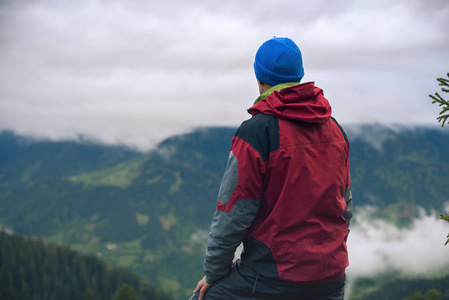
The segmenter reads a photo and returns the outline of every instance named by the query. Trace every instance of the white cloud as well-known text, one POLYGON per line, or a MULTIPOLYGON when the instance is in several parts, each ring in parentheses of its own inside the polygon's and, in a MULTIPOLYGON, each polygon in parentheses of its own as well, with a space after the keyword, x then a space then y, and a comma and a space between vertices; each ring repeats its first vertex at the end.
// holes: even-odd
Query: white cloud
POLYGON ((373 220, 369 218, 370 209, 357 209, 356 220, 356 225, 352 227, 348 240, 348 249, 350 256, 350 265, 347 270, 348 278, 363 277, 374 277, 384 272, 393 271, 419 276, 428 276, 447 269, 449 260, 449 252, 447 246, 444 246, 449 229, 449 223, 440 220, 438 216, 422 214, 420 218, 415 219, 410 227, 400 228, 381 220, 373 220))

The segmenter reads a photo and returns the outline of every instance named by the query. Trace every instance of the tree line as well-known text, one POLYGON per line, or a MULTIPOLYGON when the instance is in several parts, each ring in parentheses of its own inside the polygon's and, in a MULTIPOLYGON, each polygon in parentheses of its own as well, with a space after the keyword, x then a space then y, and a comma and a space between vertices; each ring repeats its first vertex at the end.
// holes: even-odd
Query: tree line
POLYGON ((32 300, 132 300, 172 300, 173 298, 159 288, 143 281, 136 275, 126 270, 115 267, 102 261, 94 255, 83 255, 67 247, 44 243, 41 238, 11 234, 1 231, 0 236, 0 299, 17 300, 27 299, 32 300))
MULTIPOLYGON (((429 95, 430 98, 434 100, 432 102, 433 104, 437 103, 442 109, 437 118, 438 122, 442 122, 441 126, 444 127, 445 123, 448 119, 449 117, 449 100, 445 100, 437 91, 434 95, 429 95)), ((437 80, 442 88, 441 87, 442 92, 449 93, 449 79, 443 78, 437 78, 437 80)), ((440 218, 449 222, 449 215, 440 214, 440 218)), ((447 238, 448 238, 445 243, 446 246, 449 242, 449 235, 448 233, 447 238)), ((447 77, 449 78, 449 73, 447 73, 447 77)))

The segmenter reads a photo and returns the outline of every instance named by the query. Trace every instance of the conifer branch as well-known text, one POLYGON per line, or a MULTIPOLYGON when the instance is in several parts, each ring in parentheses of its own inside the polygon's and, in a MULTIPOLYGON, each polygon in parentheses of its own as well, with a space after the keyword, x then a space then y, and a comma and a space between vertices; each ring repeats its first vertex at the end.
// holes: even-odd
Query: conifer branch
MULTIPOLYGON (((436 92, 435 95, 429 95, 430 98, 433 99, 432 103, 438 103, 438 105, 443 108, 442 109, 437 118, 438 122, 442 122, 442 126, 443 128, 445 124, 449 117, 449 101, 442 98, 438 92, 436 92)), ((442 78, 437 78, 438 83, 439 81, 439 86, 443 86, 442 89, 443 92, 449 93, 449 79, 442 78)), ((449 78, 449 73, 447 73, 448 78, 449 78)))
MULTIPOLYGON (((449 222, 449 215, 446 215, 440 214, 440 219, 445 220, 449 222)), ((449 242, 449 235, 448 233, 447 238, 448 238, 446 242, 445 243, 446 246, 449 242)))
MULTIPOLYGON (((435 95, 429 95, 430 98, 433 99, 432 103, 438 103, 441 108, 442 106, 442 109, 437 118, 438 122, 442 122, 442 127, 444 127, 445 123, 449 117, 449 101, 442 98, 438 92, 436 92, 435 95)), ((441 78, 437 78, 438 83, 439 81, 439 86, 442 86, 441 90, 444 92, 449 93, 449 79, 441 78)), ((449 222, 449 215, 445 216, 447 215, 440 214, 440 218, 449 222)), ((446 246, 449 242, 449 235, 448 233, 447 238, 445 244, 446 246)), ((447 77, 449 78, 449 73, 447 73, 447 77)))

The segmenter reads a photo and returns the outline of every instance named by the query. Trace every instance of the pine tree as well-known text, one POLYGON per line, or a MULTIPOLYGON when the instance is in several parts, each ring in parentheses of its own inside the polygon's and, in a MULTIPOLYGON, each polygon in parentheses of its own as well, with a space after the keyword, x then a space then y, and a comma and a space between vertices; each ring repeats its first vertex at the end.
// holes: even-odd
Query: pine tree
POLYGON ((418 292, 414 294, 408 298, 402 299, 405 300, 427 300, 427 298, 419 292, 418 292))
POLYGON ((128 284, 125 283, 121 285, 121 286, 117 291, 113 297, 112 300, 138 300, 137 295, 136 297, 135 290, 128 284))
POLYGON ((439 291, 435 289, 432 289, 427 292, 426 296, 428 300, 440 300, 442 296, 442 293, 439 291))
MULTIPOLYGON (((442 127, 444 127, 445 123, 449 117, 449 101, 444 99, 440 96, 438 92, 436 92, 435 95, 429 95, 429 97, 433 99, 433 103, 439 103, 439 106, 442 107, 442 111, 440 112, 440 116, 437 117, 438 122, 442 122, 442 127)), ((443 86, 442 89, 443 92, 449 93, 449 80, 444 78, 437 78, 437 82, 438 81, 440 86, 443 86)), ((447 73, 448 79, 449 77, 449 73, 447 73)))
POLYGON ((91 288, 87 289, 84 300, 95 300, 94 294, 91 288))
MULTIPOLYGON (((433 99, 433 103, 439 103, 439 106, 442 107, 442 110, 439 117, 437 117, 438 122, 442 122, 442 127, 444 127, 445 123, 449 117, 449 101, 444 99, 436 92, 435 95, 429 95, 429 97, 433 99)), ((440 86, 443 86, 442 89, 443 92, 449 93, 449 80, 444 78, 437 78, 437 82, 438 81, 440 86)), ((449 214, 448 216, 441 214, 440 213, 440 218, 449 222, 449 214)), ((446 246, 449 242, 449 233, 447 237, 448 238, 445 244, 446 246)), ((447 73, 448 79, 449 77, 449 73, 447 73)))
POLYGON ((115 300, 138 300, 137 294, 143 299, 166 300, 174 299, 157 288, 144 282, 136 276, 128 271, 108 265, 93 255, 82 255, 67 247, 58 246, 53 244, 46 245, 40 240, 33 237, 25 237, 14 234, 8 234, 0 230, 0 300, 6 299, 17 300, 28 299, 63 300, 80 300, 111 299, 116 292, 115 300), (126 281, 127 287, 123 285, 126 281))
POLYGON ((420 294, 422 293, 418 292, 407 298, 402 299, 405 300, 440 300, 442 296, 442 293, 439 291, 435 289, 431 289, 427 291, 426 295, 420 294))

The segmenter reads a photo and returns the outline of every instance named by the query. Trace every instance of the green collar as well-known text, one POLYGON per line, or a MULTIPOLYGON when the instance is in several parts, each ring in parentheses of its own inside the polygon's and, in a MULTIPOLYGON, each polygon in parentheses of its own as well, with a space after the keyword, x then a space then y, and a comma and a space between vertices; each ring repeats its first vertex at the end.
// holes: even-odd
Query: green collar
POLYGON ((269 89, 264 92, 255 100, 254 104, 255 104, 261 100, 262 100, 268 97, 272 92, 281 90, 282 89, 296 85, 300 84, 297 82, 286 82, 288 83, 283 83, 273 86, 269 89))

